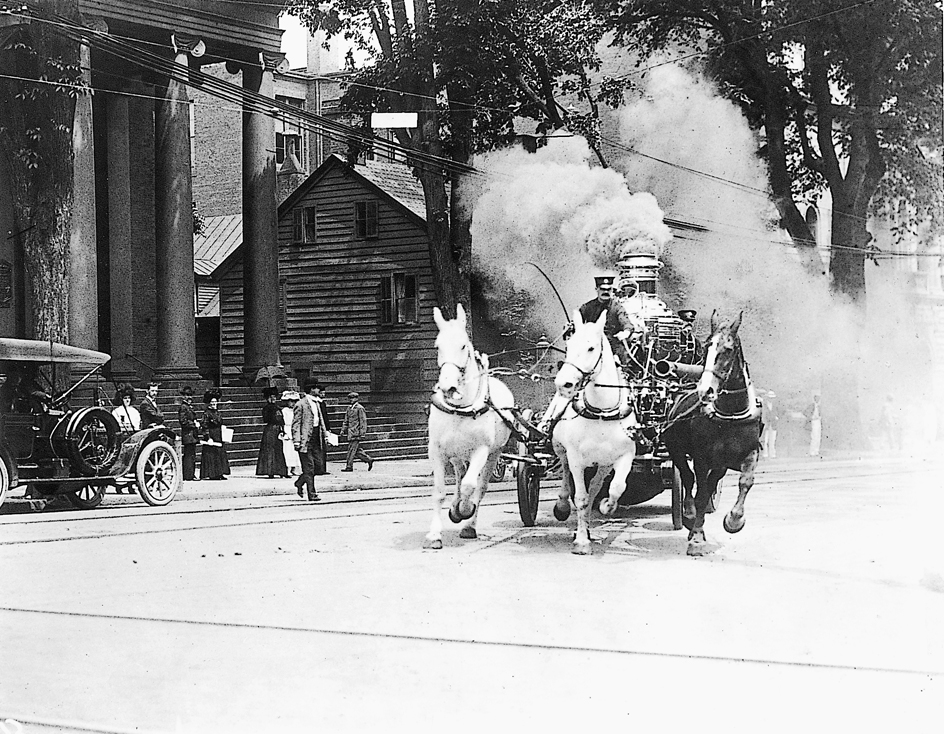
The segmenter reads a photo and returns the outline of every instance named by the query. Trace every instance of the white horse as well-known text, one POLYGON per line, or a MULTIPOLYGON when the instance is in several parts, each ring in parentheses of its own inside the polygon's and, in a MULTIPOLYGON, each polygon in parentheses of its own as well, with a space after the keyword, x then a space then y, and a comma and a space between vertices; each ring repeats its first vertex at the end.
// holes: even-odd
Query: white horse
POLYGON ((555 379, 557 394, 554 400, 569 401, 552 434, 554 448, 564 467, 562 487, 554 511, 555 518, 562 521, 569 517, 571 493, 577 510, 577 527, 572 553, 587 555, 592 553, 589 529, 589 511, 593 497, 597 494, 610 466, 614 472, 607 497, 600 504, 600 511, 605 515, 611 514, 625 488, 627 477, 632 467, 636 449, 634 434, 637 424, 626 379, 615 362, 611 347, 604 331, 607 312, 603 312, 596 322, 584 322, 578 309, 573 316, 575 330, 567 344, 566 356, 555 379), (598 467, 589 492, 585 480, 585 469, 598 467))
POLYGON ((447 460, 453 465, 456 481, 456 493, 449 512, 450 519, 455 523, 466 521, 459 533, 461 538, 472 539, 477 538, 476 523, 479 506, 487 489, 488 481, 511 432, 509 425, 500 417, 497 410, 509 411, 504 415, 510 420, 510 409, 515 405, 512 393, 502 382, 488 375, 488 357, 475 352, 468 335, 466 313, 460 303, 455 320, 445 320, 439 308, 434 308, 434 317, 439 330, 436 342, 440 372, 430 409, 428 454, 432 465, 434 478, 432 523, 424 544, 425 548, 442 549, 442 529, 441 508, 446 496, 445 469, 447 460))

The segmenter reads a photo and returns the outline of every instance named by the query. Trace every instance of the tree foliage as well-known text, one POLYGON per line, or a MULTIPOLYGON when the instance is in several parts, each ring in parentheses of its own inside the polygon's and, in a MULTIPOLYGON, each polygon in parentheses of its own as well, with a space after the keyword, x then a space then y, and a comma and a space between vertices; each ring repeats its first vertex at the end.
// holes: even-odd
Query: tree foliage
POLYGON ((868 215, 895 215, 902 232, 930 222, 939 232, 944 222, 941 168, 923 155, 916 143, 920 140, 924 149, 941 150, 942 4, 918 0, 791 0, 776 3, 754 0, 592 0, 595 8, 617 32, 617 42, 639 53, 641 63, 665 51, 696 48, 706 50, 707 68, 726 96, 739 105, 754 129, 763 129, 770 187, 784 227, 811 256, 813 236, 798 206, 827 188, 832 198, 830 277, 834 290, 860 302, 865 292, 864 266, 872 245, 866 226, 868 215))
POLYGON ((339 34, 371 54, 371 64, 356 75, 342 102, 342 108, 364 114, 376 111, 419 111, 419 126, 413 131, 397 130, 398 141, 409 149, 441 156, 458 165, 435 166, 415 158, 410 161, 424 188, 430 232, 430 253, 438 302, 448 315, 459 300, 469 303, 468 277, 471 257, 470 214, 459 207, 456 191, 475 153, 507 145, 515 138, 515 118, 529 118, 539 121, 539 130, 549 131, 565 127, 586 136, 605 166, 599 143, 599 104, 618 102, 627 83, 604 79, 602 93, 590 84, 589 76, 600 69, 596 48, 606 29, 585 3, 541 0, 411 0, 343 0, 326 5, 311 0, 294 0, 289 7, 311 30, 323 29, 329 38, 339 34), (565 109, 559 99, 570 94, 581 102, 565 109))
MULTIPOLYGON (((0 30, 0 66, 7 76, 0 79, 0 143, 12 180, 16 233, 21 244, 27 275, 27 301, 32 311, 30 321, 34 338, 66 341, 68 337, 68 306, 69 250, 73 194, 72 135, 76 97, 88 92, 82 80, 78 45, 57 32, 54 25, 9 15, 10 24, 0 30)), ((38 4, 45 10, 74 19, 79 17, 76 0, 47 0, 38 4)))

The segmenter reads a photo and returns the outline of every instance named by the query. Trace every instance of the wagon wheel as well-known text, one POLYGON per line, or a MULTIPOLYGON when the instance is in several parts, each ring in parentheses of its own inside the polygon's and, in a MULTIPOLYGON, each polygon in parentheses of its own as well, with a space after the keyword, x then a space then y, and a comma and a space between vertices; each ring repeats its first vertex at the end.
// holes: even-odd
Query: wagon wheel
POLYGON ((517 480, 517 490, 519 514, 523 523, 527 527, 533 527, 537 516, 539 501, 541 471, 538 465, 522 462, 518 469, 517 480))
POLYGON ((683 507, 684 491, 679 470, 673 466, 672 471, 671 498, 671 511, 673 530, 681 530, 683 526, 683 507))
POLYGON ((491 472, 490 481, 495 482, 499 482, 504 481, 508 463, 504 458, 500 457, 499 458, 491 472))
POLYGON ((154 506, 162 506, 171 502, 182 484, 181 461, 173 447, 165 441, 157 440, 144 445, 137 459, 135 473, 139 492, 147 504, 154 506))
POLYGON ((76 490, 66 493, 66 497, 70 504, 79 509, 87 510, 96 508, 100 505, 103 499, 106 489, 105 485, 101 484, 86 484, 76 490))

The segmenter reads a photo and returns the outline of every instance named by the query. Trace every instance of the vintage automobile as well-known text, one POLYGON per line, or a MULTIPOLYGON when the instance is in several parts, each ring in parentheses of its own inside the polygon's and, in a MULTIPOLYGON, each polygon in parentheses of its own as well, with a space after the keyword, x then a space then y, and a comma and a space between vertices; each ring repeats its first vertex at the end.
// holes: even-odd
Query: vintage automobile
POLYGON ((37 500, 63 495, 76 508, 89 509, 99 506, 108 486, 135 487, 143 500, 151 506, 165 505, 172 501, 182 483, 181 461, 176 449, 174 432, 165 426, 155 426, 124 435, 109 407, 98 404, 71 408, 68 401, 77 394, 77 389, 98 373, 111 357, 104 353, 53 342, 0 338, 0 506, 14 488, 25 487, 26 497, 37 500), (75 367, 90 368, 68 389, 58 394, 54 387, 63 370, 71 378, 75 367))

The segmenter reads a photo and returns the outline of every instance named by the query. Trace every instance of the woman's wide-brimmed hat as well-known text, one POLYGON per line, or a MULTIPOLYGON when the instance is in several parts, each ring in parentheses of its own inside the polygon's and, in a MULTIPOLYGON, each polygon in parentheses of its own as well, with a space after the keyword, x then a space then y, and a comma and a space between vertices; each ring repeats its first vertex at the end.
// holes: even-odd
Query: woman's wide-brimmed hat
POLYGON ((292 390, 285 390, 281 395, 281 400, 285 401, 290 400, 300 400, 299 392, 292 390))
POLYGON ((193 396, 193 389, 190 385, 185 385, 180 388, 179 393, 182 396, 193 396))
POLYGON ((217 389, 212 389, 205 392, 203 399, 204 404, 209 404, 212 399, 220 400, 222 397, 222 392, 217 389))
POLYGON ((267 387, 262 390, 262 397, 267 398, 279 395, 279 390, 275 387, 267 387))
POLYGON ((311 378, 305 381, 305 387, 306 391, 310 390, 314 388, 322 388, 320 381, 316 378, 311 378))

